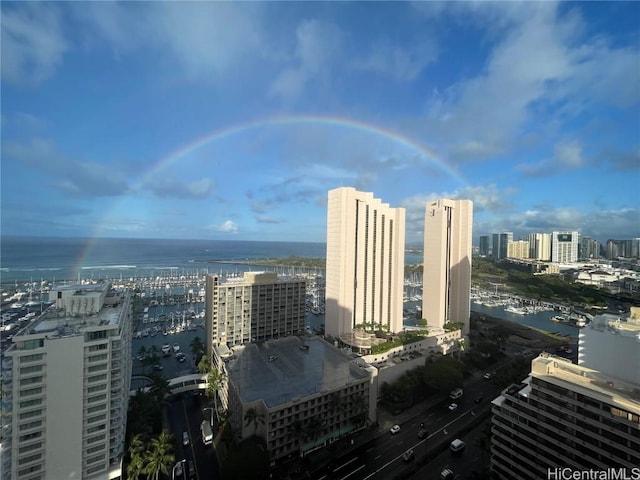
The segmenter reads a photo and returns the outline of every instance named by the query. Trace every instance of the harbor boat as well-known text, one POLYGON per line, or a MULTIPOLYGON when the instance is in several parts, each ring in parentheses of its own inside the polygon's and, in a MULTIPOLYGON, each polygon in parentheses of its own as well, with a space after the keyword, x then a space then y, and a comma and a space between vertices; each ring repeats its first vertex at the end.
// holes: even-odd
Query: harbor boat
POLYGON ((525 307, 521 307, 509 306, 505 308, 505 311, 508 312, 520 315, 524 315, 528 313, 527 309, 525 307))

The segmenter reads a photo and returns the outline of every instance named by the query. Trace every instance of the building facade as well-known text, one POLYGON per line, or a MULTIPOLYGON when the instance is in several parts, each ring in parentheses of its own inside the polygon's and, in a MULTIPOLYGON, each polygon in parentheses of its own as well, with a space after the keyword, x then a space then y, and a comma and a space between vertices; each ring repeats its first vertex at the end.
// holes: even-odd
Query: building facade
POLYGON ((460 322, 464 324, 463 333, 467 335, 469 325, 471 280, 473 204, 470 200, 458 200, 440 199, 427 203, 425 212, 423 288, 422 315, 427 321, 428 328, 442 329, 446 322, 460 322))
POLYGON ((480 236, 479 239, 479 255, 483 257, 487 257, 488 256, 490 252, 489 241, 489 236, 480 236))
POLYGON ((13 338, 13 344, 5 354, 10 363, 8 372, 3 372, 2 447, 2 478, 9 480, 80 478, 90 480, 121 478, 121 474, 131 374, 131 305, 128 291, 114 291, 108 283, 59 287, 49 293, 55 304, 25 326, 13 338))
POLYGON ((588 236, 581 236, 579 245, 580 247, 579 258, 583 260, 597 259, 600 258, 600 242, 588 236))
POLYGON ((241 439, 255 435, 265 438, 271 460, 276 461, 292 456, 302 456, 332 443, 376 421, 377 376, 376 369, 365 363, 349 357, 319 336, 310 338, 290 336, 258 344, 254 343, 232 347, 233 356, 224 361, 214 348, 214 362, 223 372, 227 380, 221 394, 221 403, 228 413, 230 422, 241 439))
POLYGON ((509 243, 507 247, 507 257, 515 259, 528 259, 530 252, 529 242, 522 240, 518 240, 509 243))
POLYGON ((551 234, 547 233, 533 233, 529 235, 529 258, 544 261, 551 261, 551 234))
POLYGON ((509 243, 513 241, 513 232, 504 232, 497 234, 493 234, 492 239, 492 255, 495 260, 499 260, 503 259, 507 257, 507 247, 509 243))
POLYGON ((552 234, 552 246, 551 250, 552 256, 552 262, 555 263, 565 264, 577 262, 578 257, 579 234, 577 231, 567 232, 562 232, 554 231, 552 234))
POLYGON ((543 478, 560 478, 560 470, 577 473, 591 470, 601 472, 611 468, 626 468, 628 476, 640 463, 640 385, 602 374, 595 370, 574 364, 563 358, 543 354, 532 361, 531 375, 522 384, 509 386, 492 403, 492 421, 491 460, 492 478, 511 480, 537 480, 543 478))
POLYGON ((369 330, 383 329, 392 332, 402 331, 405 234, 405 209, 393 208, 368 192, 360 192, 351 187, 342 187, 328 192, 326 273, 325 328, 326 334, 349 344, 354 328, 359 327, 369 330))
POLYGON ((245 272, 242 278, 226 278, 215 275, 208 275, 206 279, 205 327, 207 334, 207 351, 211 352, 212 345, 225 344, 229 346, 256 341, 261 341, 288 335, 296 335, 304 329, 306 316, 306 280, 301 278, 289 279, 279 279, 275 272, 245 272))

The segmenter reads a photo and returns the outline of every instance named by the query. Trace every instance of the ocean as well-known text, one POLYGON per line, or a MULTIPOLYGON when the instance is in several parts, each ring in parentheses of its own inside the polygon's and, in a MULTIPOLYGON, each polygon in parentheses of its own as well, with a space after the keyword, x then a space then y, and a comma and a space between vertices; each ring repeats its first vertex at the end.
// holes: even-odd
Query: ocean
POLYGON ((77 280, 127 277, 143 277, 199 274, 254 270, 256 266, 247 266, 236 262, 293 256, 312 258, 323 258, 327 255, 325 243, 299 242, 278 242, 199 240, 94 238, 59 238, 3 236, 0 241, 0 282, 4 284, 19 282, 77 280))
MULTIPOLYGON (((312 258, 326 258, 326 244, 319 242, 282 242, 223 240, 126 239, 118 238, 60 238, 3 236, 0 240, 0 284, 42 281, 69 281, 158 276, 240 272, 266 268, 247 265, 241 262, 293 256, 312 258)), ((422 263, 421 255, 406 251, 405 264, 422 263)))

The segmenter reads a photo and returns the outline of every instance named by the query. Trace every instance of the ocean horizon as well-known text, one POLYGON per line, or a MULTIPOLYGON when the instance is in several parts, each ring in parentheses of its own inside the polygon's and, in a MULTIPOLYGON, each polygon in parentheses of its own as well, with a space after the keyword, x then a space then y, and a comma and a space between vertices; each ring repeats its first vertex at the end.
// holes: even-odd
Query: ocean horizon
MULTIPOLYGON (((4 284, 17 282, 91 280, 124 277, 139 277, 237 272, 256 270, 256 265, 246 265, 246 262, 256 262, 262 259, 283 258, 294 256, 310 258, 326 258, 326 243, 322 242, 175 239, 151 239, 108 237, 66 237, 1 235, 0 240, 0 283, 4 284)), ((405 264, 418 263, 422 261, 421 255, 406 253, 405 264)))

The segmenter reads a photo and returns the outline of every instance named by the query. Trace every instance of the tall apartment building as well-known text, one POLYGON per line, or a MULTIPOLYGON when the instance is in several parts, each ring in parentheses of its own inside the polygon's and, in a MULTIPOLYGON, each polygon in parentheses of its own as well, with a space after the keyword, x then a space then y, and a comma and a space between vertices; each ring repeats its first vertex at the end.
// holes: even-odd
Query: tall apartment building
POLYGON ((326 275, 325 329, 327 334, 348 343, 354 328, 361 325, 370 330, 381 328, 393 332, 402 331, 405 234, 405 208, 393 208, 368 192, 360 192, 351 187, 343 187, 328 191, 326 275))
POLYGON ((245 272, 242 278, 225 278, 215 275, 207 275, 206 282, 205 320, 207 351, 211 352, 212 345, 225 344, 229 346, 270 339, 288 335, 296 335, 304 329, 306 316, 306 280, 299 278, 279 279, 275 272, 245 272))
POLYGON ((596 259, 600 258, 600 242, 588 236, 581 236, 579 243, 579 259, 586 260, 592 259, 596 259))
POLYGON ((12 345, 5 354, 11 370, 3 372, 2 447, 2 478, 8 480, 62 479, 79 478, 90 480, 121 478, 121 474, 131 374, 131 306, 128 292, 112 290, 108 283, 57 287, 50 292, 50 297, 55 303, 40 316, 29 322, 14 336, 12 345))
POLYGON ((480 236, 479 239, 479 255, 485 257, 489 255, 489 236, 480 236))
POLYGON ((630 239, 624 240, 608 239, 606 245, 606 255, 608 259, 616 259, 620 257, 627 258, 638 258, 640 254, 640 239, 630 239))
POLYGON ((442 328, 446 322, 460 322, 464 323, 463 334, 468 333, 470 310, 470 302, 472 242, 473 204, 470 200, 458 200, 440 199, 427 203, 425 215, 423 289, 422 314, 430 328, 442 328))
POLYGON ((577 262, 578 256, 579 233, 577 231, 569 232, 562 232, 554 231, 552 234, 552 246, 551 250, 553 263, 559 263, 564 264, 577 262))
POLYGON ((513 241, 513 232, 504 232, 497 234, 493 234, 492 243, 492 255, 495 260, 503 259, 507 257, 507 247, 509 243, 513 241))
POLYGON ((530 250, 529 254, 529 258, 544 261, 551 261, 551 234, 545 233, 533 233, 529 235, 529 246, 530 250))
POLYGON ((530 254, 529 241, 521 240, 510 242, 507 246, 507 257, 515 259, 528 259, 530 254))
POLYGON ((632 475, 632 469, 640 464, 640 385, 620 379, 548 354, 543 354, 532 361, 531 375, 521 384, 508 387, 492 403, 491 467, 494 478, 509 480, 519 479, 530 480, 561 478, 587 478, 581 472, 590 471, 602 472, 610 468, 626 468, 626 475, 632 475), (574 476, 561 476, 561 468, 566 474, 574 476))

